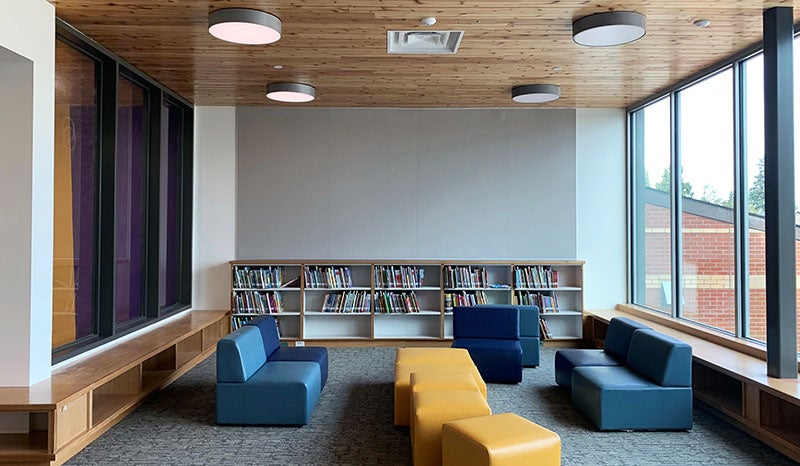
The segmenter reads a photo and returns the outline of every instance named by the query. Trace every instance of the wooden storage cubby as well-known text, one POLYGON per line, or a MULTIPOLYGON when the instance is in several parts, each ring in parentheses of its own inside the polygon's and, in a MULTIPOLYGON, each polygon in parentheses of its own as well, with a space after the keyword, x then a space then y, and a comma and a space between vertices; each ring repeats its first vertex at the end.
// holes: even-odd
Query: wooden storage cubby
POLYGON ((141 393, 142 379, 142 372, 139 364, 133 367, 96 388, 92 392, 92 425, 98 425, 118 412, 135 402, 141 393))
POLYGON ((201 354, 204 348, 203 343, 203 331, 198 331, 178 342, 175 347, 176 362, 175 363, 176 367, 181 367, 189 361, 201 354))
POLYGON ((797 402, 793 403, 766 392, 767 391, 760 391, 760 424, 763 429, 795 445, 800 445, 800 407, 797 402))
POLYGON ((718 409, 726 411, 728 415, 744 416, 743 390, 743 382, 740 380, 725 374, 701 363, 695 362, 692 366, 692 377, 694 394, 704 402, 718 409))
POLYGON ((50 413, 42 411, 24 411, 10 410, 0 412, 0 416, 12 416, 23 420, 27 427, 27 432, 5 433, 0 433, 0 451, 5 459, 10 462, 23 462, 26 458, 47 457, 52 456, 53 450, 49 433, 52 420, 50 413))
POLYGON ((210 325, 202 330, 202 347, 204 351, 216 346, 217 341, 225 334, 229 333, 229 321, 225 319, 216 324, 210 325))
MULTIPOLYGON (((141 367, 142 392, 146 394, 157 388, 173 375, 176 369, 176 355, 178 352, 177 347, 183 344, 192 337, 190 336, 180 341, 175 345, 167 348, 142 362, 141 367)), ((197 333, 197 343, 201 344, 199 337, 197 333)), ((181 365, 185 364, 186 360, 181 365)))

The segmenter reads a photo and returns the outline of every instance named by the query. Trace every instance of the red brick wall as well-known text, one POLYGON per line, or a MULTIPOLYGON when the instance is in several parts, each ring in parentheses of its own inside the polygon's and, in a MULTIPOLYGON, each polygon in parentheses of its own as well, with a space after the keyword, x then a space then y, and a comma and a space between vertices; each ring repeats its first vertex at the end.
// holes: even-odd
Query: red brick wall
MULTIPOLYGON (((684 317, 735 333, 734 233, 732 224, 702 217, 684 212, 682 217, 683 227, 683 313, 684 317)), ((670 262, 669 209, 648 204, 645 207, 645 271, 646 290, 645 305, 669 311, 663 297, 662 282, 669 282, 670 262)), ((765 247, 764 232, 751 229, 749 234, 750 290, 750 315, 749 336, 763 342, 766 338, 765 247)), ((796 247, 796 254, 800 252, 800 241, 796 247)), ((798 319, 798 334, 800 334, 800 319, 798 319)))

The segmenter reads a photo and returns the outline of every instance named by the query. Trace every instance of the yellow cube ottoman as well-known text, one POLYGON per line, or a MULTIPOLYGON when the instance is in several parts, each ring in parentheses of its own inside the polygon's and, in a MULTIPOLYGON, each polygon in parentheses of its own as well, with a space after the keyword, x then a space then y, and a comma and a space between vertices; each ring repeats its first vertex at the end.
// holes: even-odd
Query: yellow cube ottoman
POLYGON ((410 409, 410 377, 413 372, 431 372, 448 373, 467 372, 473 375, 473 377, 481 393, 485 399, 487 395, 486 385, 481 376, 477 368, 467 354, 467 360, 461 360, 460 362, 440 363, 432 363, 416 362, 410 361, 397 363, 395 367, 394 406, 394 424, 400 426, 408 426, 410 421, 409 417, 410 409))
POLYGON ((559 435, 515 414, 505 413, 495 415, 466 419, 445 423, 441 433, 443 466, 527 466, 535 464, 545 466, 559 466, 561 461, 561 443, 559 435))
POLYGON ((411 400, 413 411, 412 454, 414 466, 438 466, 442 464, 442 425, 447 422, 479 416, 486 416, 491 414, 491 410, 485 398, 481 393, 474 391, 421 391, 413 394, 411 400))
MULTIPOLYGON (((448 390, 473 391, 481 394, 480 389, 473 375, 469 372, 443 372, 440 370, 429 369, 418 372, 413 372, 410 376, 410 385, 411 397, 415 393, 425 391, 439 391, 448 390)), ((413 405, 410 414, 410 426, 412 443, 414 438, 414 428, 413 405)))
POLYGON ((438 363, 462 363, 466 360, 472 361, 467 350, 462 348, 452 348, 438 347, 434 348, 418 347, 412 347, 410 348, 398 348, 396 352, 396 364, 401 363, 416 362, 429 364, 438 363))

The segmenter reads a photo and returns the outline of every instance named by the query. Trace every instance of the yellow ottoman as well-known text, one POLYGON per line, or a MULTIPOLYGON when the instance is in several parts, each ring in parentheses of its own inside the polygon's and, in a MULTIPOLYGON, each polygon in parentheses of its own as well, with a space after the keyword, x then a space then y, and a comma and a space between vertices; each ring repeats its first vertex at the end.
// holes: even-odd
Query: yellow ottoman
POLYGON ((486 386, 477 369, 470 359, 457 363, 436 363, 406 362, 397 363, 395 367, 394 406, 394 424, 400 426, 409 426, 410 400, 410 374, 416 372, 438 372, 443 373, 468 372, 472 374, 483 397, 486 398, 487 391, 486 386))
POLYGON ((507 413, 496 415, 459 420, 443 424, 441 435, 443 466, 497 466, 560 465, 561 457, 561 440, 557 434, 515 414, 507 413))
MULTIPOLYGON (((444 391, 448 390, 473 391, 481 394, 480 389, 473 375, 469 372, 454 372, 450 373, 432 369, 428 369, 420 372, 413 372, 410 376, 410 387, 411 397, 415 393, 425 391, 444 391)), ((412 443, 414 438, 413 407, 412 405, 410 415, 410 426, 412 443)))
POLYGON ((396 363, 418 362, 423 363, 462 363, 467 360, 471 363, 472 361, 467 350, 462 348, 445 348, 439 347, 435 348, 415 347, 410 348, 398 348, 396 352, 396 363))
POLYGON ((485 416, 491 414, 491 410, 482 394, 475 391, 421 391, 413 394, 412 400, 414 429, 412 433, 412 449, 413 465, 418 466, 437 466, 442 464, 442 425, 447 422, 479 416, 485 416))

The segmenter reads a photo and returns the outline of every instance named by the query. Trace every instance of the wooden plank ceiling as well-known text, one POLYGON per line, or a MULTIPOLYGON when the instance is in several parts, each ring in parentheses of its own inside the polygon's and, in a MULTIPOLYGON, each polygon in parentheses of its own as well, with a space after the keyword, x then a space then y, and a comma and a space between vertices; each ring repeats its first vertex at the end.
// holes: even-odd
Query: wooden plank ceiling
POLYGON ((761 40, 763 9, 772 6, 800 6, 800 1, 708 0, 617 1, 557 0, 537 1, 499 0, 176 0, 50 0, 56 7, 56 15, 196 105, 280 105, 265 98, 265 84, 276 81, 296 81, 311 84, 317 88, 317 100, 304 106, 361 107, 513 107, 509 91, 515 84, 550 83, 562 86, 562 99, 542 106, 557 107, 625 107, 761 40), (258 46, 235 45, 221 41, 207 34, 208 12, 226 7, 245 7, 266 10, 282 19, 284 36, 274 44, 258 46), (571 21, 587 14, 612 10, 635 10, 647 15, 647 36, 634 43, 608 48, 588 48, 576 45, 571 39, 571 21), (457 55, 414 56, 386 54, 386 31, 392 29, 428 29, 418 20, 431 15, 439 20, 433 28, 466 31, 457 55), (712 21, 708 29, 697 29, 692 22, 703 17, 712 21))

